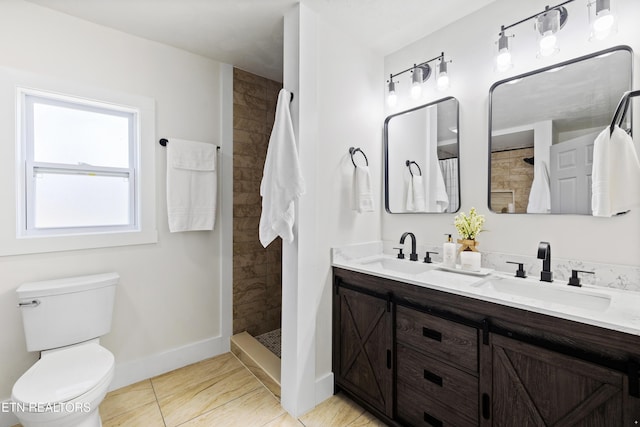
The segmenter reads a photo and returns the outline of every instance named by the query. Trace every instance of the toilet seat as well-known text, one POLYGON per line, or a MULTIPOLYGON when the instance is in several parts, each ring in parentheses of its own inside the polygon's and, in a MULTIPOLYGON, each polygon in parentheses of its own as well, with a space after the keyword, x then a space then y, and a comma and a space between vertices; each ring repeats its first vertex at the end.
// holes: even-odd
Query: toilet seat
POLYGON ((113 376, 114 364, 114 357, 111 352, 96 343, 92 342, 47 353, 19 378, 12 389, 12 401, 17 402, 28 403, 32 402, 49 403, 49 404, 70 402, 79 397, 104 384, 106 380, 110 382, 113 376))

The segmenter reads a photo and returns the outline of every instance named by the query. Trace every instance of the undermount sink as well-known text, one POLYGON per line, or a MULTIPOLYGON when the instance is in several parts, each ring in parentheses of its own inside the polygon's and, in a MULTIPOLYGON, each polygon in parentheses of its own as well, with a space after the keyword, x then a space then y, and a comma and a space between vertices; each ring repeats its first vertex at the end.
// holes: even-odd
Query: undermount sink
POLYGON ((374 268, 393 271, 398 273, 411 274, 413 275, 422 273, 431 270, 435 268, 434 264, 430 264, 419 261, 412 261, 404 259, 382 257, 360 263, 370 268, 374 268))
POLYGON ((539 282, 535 282, 528 280, 496 277, 485 280, 474 286, 480 289, 491 290, 499 294, 508 295, 579 308, 594 311, 605 311, 609 306, 611 302, 611 296, 604 294, 590 291, 583 288, 573 288, 558 284, 550 284, 539 282))

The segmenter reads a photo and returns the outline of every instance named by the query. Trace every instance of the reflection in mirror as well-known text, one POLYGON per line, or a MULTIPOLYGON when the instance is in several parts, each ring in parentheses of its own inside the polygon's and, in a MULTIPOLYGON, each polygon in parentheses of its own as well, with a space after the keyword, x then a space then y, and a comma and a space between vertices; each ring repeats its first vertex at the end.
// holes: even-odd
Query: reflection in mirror
POLYGON ((388 213, 436 213, 455 212, 459 209, 458 116, 458 101, 451 96, 431 103, 389 116, 385 121, 384 130, 385 162, 385 206, 388 213))
MULTIPOLYGON (((493 85, 490 92, 490 166, 489 205, 491 210, 498 213, 526 213, 591 214, 591 168, 594 140, 603 129, 610 124, 617 104, 624 92, 630 90, 632 75, 632 51, 625 46, 609 49, 499 82, 493 85)), ((630 114, 623 128, 630 129, 630 114)))

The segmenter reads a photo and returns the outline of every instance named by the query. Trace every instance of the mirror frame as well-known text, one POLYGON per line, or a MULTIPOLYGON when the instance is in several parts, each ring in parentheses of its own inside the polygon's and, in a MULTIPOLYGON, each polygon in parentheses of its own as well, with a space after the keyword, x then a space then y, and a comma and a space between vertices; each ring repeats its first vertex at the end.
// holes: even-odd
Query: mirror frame
MULTIPOLYGON (((488 166, 487 189, 487 207, 489 211, 495 214, 501 214, 504 212, 496 212, 491 209, 491 166, 492 142, 493 96, 493 92, 496 87, 514 80, 520 79, 545 72, 560 67, 562 67, 610 53, 618 51, 628 51, 631 57, 631 86, 633 86, 634 74, 633 66, 634 60, 633 49, 627 45, 618 45, 612 47, 548 66, 540 68, 495 82, 490 88, 489 92, 488 127, 488 166)), ((570 215, 587 216, 583 214, 569 213, 549 213, 539 214, 523 212, 524 213, 512 213, 508 215, 570 215)), ((632 120, 633 114, 628 113, 631 128, 633 129, 633 122, 632 120)))
POLYGON ((383 139, 384 159, 384 189, 385 209, 388 214, 452 214, 459 211, 462 204, 460 186, 461 188, 460 173, 460 136, 459 131, 456 135, 456 142, 458 149, 458 169, 457 173, 458 177, 458 209, 454 212, 391 212, 389 205, 389 156, 388 125, 390 120, 395 117, 421 109, 425 108, 447 101, 452 100, 456 100, 456 128, 459 129, 459 103, 458 99, 452 96, 448 96, 419 106, 390 115, 384 121, 383 139))

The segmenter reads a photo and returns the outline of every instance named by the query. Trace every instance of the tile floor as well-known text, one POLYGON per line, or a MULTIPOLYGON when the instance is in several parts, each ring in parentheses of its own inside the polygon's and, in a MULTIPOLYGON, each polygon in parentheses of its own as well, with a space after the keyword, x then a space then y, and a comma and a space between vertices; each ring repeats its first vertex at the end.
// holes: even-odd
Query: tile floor
POLYGON ((231 352, 110 392, 100 406, 100 413, 104 427, 126 426, 131 427, 190 427, 194 426, 267 427, 288 426, 309 427, 362 427, 385 426, 382 422, 342 395, 335 395, 297 420, 286 413, 277 400, 231 352))

